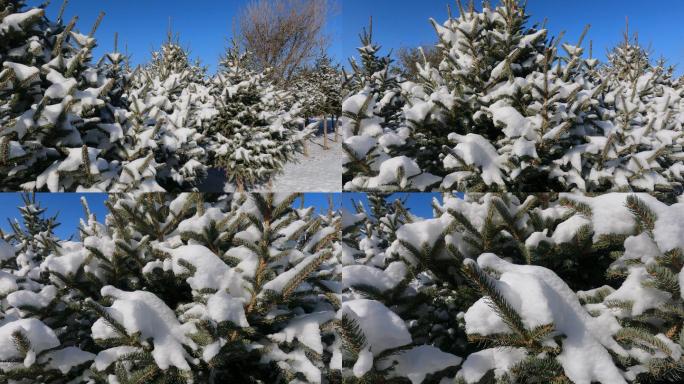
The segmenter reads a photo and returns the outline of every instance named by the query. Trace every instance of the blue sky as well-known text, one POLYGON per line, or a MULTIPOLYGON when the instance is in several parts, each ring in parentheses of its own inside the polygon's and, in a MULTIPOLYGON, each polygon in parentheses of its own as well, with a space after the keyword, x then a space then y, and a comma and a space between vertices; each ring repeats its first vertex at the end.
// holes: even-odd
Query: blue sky
MULTIPOLYGON (((401 199, 405 201, 405 207, 409 209, 411 213, 424 218, 433 218, 432 203, 433 199, 438 199, 441 203, 442 197, 441 193, 397 193, 389 196, 389 201, 394 201, 398 199, 401 199)), ((366 195, 362 193, 345 193, 340 195, 342 208, 343 207, 352 212, 356 212, 354 203, 362 202, 368 209, 368 200, 366 195)))
MULTIPOLYGON (((76 27, 83 33, 89 33, 100 11, 104 11, 106 15, 95 36, 98 40, 98 47, 95 52, 96 59, 113 49, 114 33, 119 32, 119 45, 121 49, 127 44, 134 63, 140 63, 149 60, 151 52, 162 44, 166 39, 170 18, 174 32, 179 33, 182 45, 191 50, 191 57, 198 57, 213 71, 232 34, 233 21, 240 9, 249 0, 198 0, 194 1, 176 0, 70 0, 65 13, 65 20, 69 20, 75 15, 80 16, 76 27)), ((340 40, 341 11, 337 13, 329 23, 327 31, 333 42, 329 53, 339 60, 341 51, 340 40)), ((54 20, 62 4, 62 0, 53 0, 47 11, 49 17, 54 20)), ((28 0, 27 5, 38 5, 45 0, 28 0)))
MULTIPOLYGON (((85 197, 91 210, 100 222, 104 221, 107 210, 104 204, 108 194, 51 193, 38 193, 37 198, 42 208, 47 208, 46 216, 58 215, 58 221, 62 223, 56 230, 56 234, 61 238, 65 239, 73 235, 77 239, 79 220, 85 216, 81 203, 81 197, 85 197)), ((16 207, 23 205, 21 193, 0 193, 0 229, 6 232, 10 230, 8 219, 19 218, 20 214, 16 207)), ((318 212, 327 213, 329 205, 328 200, 332 194, 334 207, 338 207, 341 202, 340 194, 318 193, 306 193, 304 197, 305 206, 315 206, 318 212)), ((300 207, 300 199, 293 205, 300 207)))
MULTIPOLYGON (((586 24, 593 25, 587 38, 594 42, 595 57, 604 58, 606 50, 621 42, 625 26, 625 17, 629 17, 631 30, 639 33, 641 43, 645 46, 651 46, 655 58, 663 56, 672 64, 680 64, 677 72, 682 73, 684 65, 684 30, 681 19, 684 14, 684 1, 676 0, 645 1, 641 0, 528 0, 528 11, 532 16, 531 23, 540 22, 547 17, 551 35, 557 35, 562 31, 566 31, 565 40, 575 44, 586 24)), ((358 35, 368 23, 369 17, 373 16, 376 41, 384 47, 384 52, 404 46, 415 46, 432 44, 435 40, 435 32, 429 21, 430 16, 441 23, 447 19, 447 4, 451 5, 457 15, 455 0, 344 0, 344 8, 342 28, 344 32, 343 57, 357 56, 356 48, 360 45, 358 35)), ((476 5, 480 5, 482 1, 476 0, 476 5)), ((463 0, 464 5, 469 0, 463 0)))
MULTIPOLYGON (((58 215, 58 220, 61 224, 55 231, 59 237, 65 239, 73 235, 76 240, 77 236, 77 229, 79 224, 79 220, 85 216, 81 202, 81 197, 85 196, 91 210, 96 216, 98 220, 103 221, 107 211, 104 205, 107 195, 103 194, 56 193, 37 193, 37 200, 42 208, 47 208, 46 216, 58 215)), ((20 214, 17 207, 22 206, 23 202, 21 193, 0 193, 0 228, 6 232, 10 230, 8 219, 20 218, 20 214)))
MULTIPOLYGON (((96 35, 99 45, 95 53, 97 57, 112 49, 114 32, 119 32, 121 48, 126 43, 135 63, 147 61, 151 52, 165 40, 170 18, 175 32, 179 33, 183 44, 190 49, 193 57, 198 57, 213 70, 231 35, 233 21, 238 11, 248 0, 200 0, 192 2, 177 0, 70 0, 65 17, 79 16, 78 28, 87 34, 101 10, 107 14, 96 35)), ((684 30, 681 26, 681 16, 684 12, 684 0, 662 0, 658 2, 646 2, 642 0, 528 0, 528 8, 534 23, 548 17, 548 26, 553 36, 566 30, 566 40, 575 43, 586 23, 593 26, 588 38, 594 41, 595 51, 599 57, 622 39, 626 15, 630 18, 631 30, 639 32, 642 43, 653 48, 654 57, 664 56, 673 64, 684 64, 684 30)), ((341 10, 330 21, 326 32, 333 39, 330 54, 345 65, 349 57, 357 55, 356 48, 359 44, 358 35, 368 23, 369 16, 373 15, 376 39, 385 49, 431 44, 435 39, 435 32, 427 20, 432 17, 441 22, 447 18, 446 7, 448 3, 455 9, 454 0, 338 0, 341 10)), ((53 0, 48 9, 49 16, 54 18, 60 7, 62 0, 53 0)), ((29 5, 39 4, 44 0, 28 0, 29 5)))

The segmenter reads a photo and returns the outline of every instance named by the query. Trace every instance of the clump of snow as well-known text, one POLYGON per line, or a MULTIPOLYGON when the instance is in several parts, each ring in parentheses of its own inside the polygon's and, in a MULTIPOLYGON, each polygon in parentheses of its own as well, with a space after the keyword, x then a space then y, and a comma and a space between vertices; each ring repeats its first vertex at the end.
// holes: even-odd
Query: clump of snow
MULTIPOLYGON (((111 307, 104 308, 114 320, 123 325, 129 335, 140 333, 141 340, 152 339, 154 348, 152 354, 157 365, 164 370, 174 366, 182 370, 190 370, 189 359, 191 359, 184 347, 196 348, 195 343, 187 336, 194 330, 194 326, 190 324, 181 325, 173 311, 158 297, 152 293, 143 291, 125 292, 110 286, 102 287, 101 294, 115 299, 111 307)), ((104 319, 99 319, 92 325, 92 334, 95 339, 110 339, 113 335, 110 327, 104 319)))
POLYGON ((392 263, 384 270, 375 267, 362 265, 353 265, 342 267, 342 282, 345 287, 351 287, 363 285, 368 286, 372 286, 382 291, 388 290, 393 288, 402 281, 407 272, 406 265, 401 261, 392 263))
MULTIPOLYGON (((211 223, 220 223, 226 216, 220 207, 210 207, 201 215, 197 215, 181 222, 178 226, 178 230, 182 233, 187 232, 202 233, 209 227, 211 223)), ((179 205, 174 205, 171 209, 180 209, 179 205)))
POLYGON ((392 184, 398 184, 400 187, 405 188, 409 186, 409 179, 420 174, 421 171, 416 162, 405 156, 401 156, 386 161, 381 164, 378 176, 370 179, 368 186, 372 188, 392 184), (403 170, 403 176, 400 177, 400 169, 403 170))
POLYGON ((611 301, 631 302, 631 316, 639 316, 648 310, 660 307, 662 304, 667 303, 670 298, 670 294, 652 287, 648 286, 642 283, 650 276, 645 267, 641 266, 632 268, 627 278, 617 290, 606 297, 606 300, 611 301))
POLYGON ((31 318, 12 321, 0 326, 0 360, 5 361, 20 358, 24 358, 24 364, 27 368, 35 363, 35 356, 45 350, 57 347, 61 344, 54 331, 38 319, 31 318), (20 331, 29 342, 31 347, 26 356, 22 356, 16 345, 13 341, 13 334, 20 331))
MULTIPOLYGON (((503 162, 496 150, 491 143, 481 136, 476 134, 469 134, 464 136, 453 133, 448 136, 451 141, 458 143, 453 151, 468 164, 475 166, 482 170, 481 176, 484 182, 488 185, 496 184, 505 185, 502 172, 503 162)), ((448 156, 445 160, 447 168, 454 160, 448 156)))
POLYGON ((290 343, 296 339, 303 344, 317 353, 322 354, 324 347, 321 338, 321 325, 333 319, 335 314, 329 311, 310 314, 298 317, 292 321, 282 330, 269 336, 273 340, 280 342, 286 342, 290 343))
POLYGON ((49 285, 43 288, 39 293, 31 292, 33 291, 24 290, 13 292, 6 297, 8 304, 16 308, 28 307, 30 308, 41 309, 47 307, 55 298, 57 293, 55 286, 49 285))
POLYGON ((4 34, 11 31, 21 31, 26 25, 29 22, 33 19, 44 15, 44 10, 40 8, 34 8, 24 12, 15 13, 4 16, 0 25, 0 32, 4 34))
POLYGON ((104 371, 113 363, 123 356, 140 351, 140 349, 136 347, 128 346, 118 346, 100 351, 97 355, 94 360, 94 364, 95 368, 99 371, 104 371))
POLYGON ((17 79, 21 82, 26 81, 38 75, 40 71, 37 67, 29 66, 20 63, 10 62, 8 61, 3 63, 4 68, 10 68, 14 73, 17 79))
POLYGON ((275 347, 262 357, 262 362, 267 363, 273 361, 277 361, 280 367, 302 373, 308 382, 316 384, 320 384, 322 381, 321 377, 322 375, 321 371, 311 362, 304 351, 300 350, 296 350, 289 353, 284 353, 278 346, 273 346, 275 347))
POLYGON ((74 242, 66 242, 62 244, 62 250, 61 255, 50 254, 41 265, 42 269, 56 272, 64 276, 70 276, 75 274, 83 264, 87 257, 87 251, 83 246, 83 244, 74 242))
POLYGON ((524 348, 490 348, 470 354, 467 358, 457 376, 463 379, 467 383, 478 383, 489 371, 493 370, 496 378, 502 377, 511 367, 525 359, 528 356, 524 348))
POLYGON ((669 206, 659 201, 654 197, 648 194, 611 193, 593 197, 588 197, 577 195, 562 194, 561 197, 587 204, 592 208, 591 222, 595 233, 595 241, 602 235, 613 234, 632 234, 634 229, 635 221, 634 217, 626 206, 628 196, 636 196, 648 206, 657 217, 654 230, 654 239, 662 251, 667 251, 678 248, 684 248, 684 236, 680 236, 684 231, 684 225, 681 219, 684 214, 684 204, 680 203, 669 206))
POLYGON ((515 108, 506 105, 504 100, 498 101, 488 108, 492 114, 493 120, 496 123, 504 126, 503 132, 509 137, 524 137, 530 140, 534 140, 536 135, 529 121, 520 114, 515 108))
POLYGON ((434 346, 426 345, 422 345, 408 350, 383 360, 379 365, 380 370, 393 365, 392 376, 406 377, 410 380, 412 384, 418 384, 422 383, 426 376, 460 364, 462 360, 460 357, 444 352, 434 346))
POLYGON ((355 377, 359 378, 363 377, 366 373, 372 369, 374 364, 374 359, 373 354, 368 346, 359 352, 357 360, 353 366, 352 371, 355 377))
POLYGON ((445 215, 438 218, 418 221, 401 226, 396 232, 397 239, 390 247, 389 253, 395 251, 405 259, 415 264, 417 262, 414 255, 408 251, 401 241, 405 242, 420 250, 424 247, 433 247, 438 240, 445 235, 444 231, 451 220, 451 216, 445 215))
POLYGON ((339 316, 346 315, 357 321, 363 333, 366 337, 368 347, 370 351, 375 356, 388 349, 403 346, 411 343, 411 336, 402 319, 383 304, 377 301, 364 299, 357 299, 344 302, 339 316))
MULTIPOLYGON (((477 263, 482 268, 489 268, 502 273, 501 278, 494 283, 498 290, 522 318, 525 325, 530 328, 537 326, 553 324, 556 334, 565 336, 562 342, 562 353, 557 357, 569 379, 576 383, 588 384, 594 382, 625 383, 625 379, 613 361, 609 351, 625 357, 628 353, 611 337, 621 328, 616 320, 608 315, 594 318, 583 308, 574 292, 552 271, 542 267, 523 265, 515 265, 503 260, 492 254, 486 254, 479 257, 477 263)), ((488 303, 489 299, 483 298, 474 304, 467 312, 465 316, 467 332, 488 335, 504 332, 510 332, 502 320, 491 321, 498 316, 488 303)))
POLYGON ((240 327, 248 327, 249 325, 244 310, 244 304, 243 300, 234 298, 223 289, 215 294, 211 295, 207 303, 207 307, 209 315, 212 319, 218 322, 230 322, 240 327))
POLYGON ((14 247, 1 238, 0 241, 0 263, 14 258, 15 256, 15 252, 14 247))
POLYGON ((237 298, 249 298, 248 294, 243 288, 245 283, 240 274, 224 263, 220 258, 207 248, 201 245, 189 245, 170 250, 171 259, 164 260, 164 269, 173 271, 177 275, 184 275, 190 273, 184 266, 180 264, 180 260, 184 260, 194 266, 195 273, 185 279, 192 289, 199 291, 206 289, 221 290, 227 290, 232 295, 237 298))
POLYGON ((41 357, 41 361, 45 360, 50 368, 59 370, 63 374, 67 374, 73 367, 92 361, 95 357, 95 355, 89 352, 84 351, 77 347, 72 346, 57 350, 48 352, 45 356, 41 357))
POLYGON ((276 277, 263 285, 263 290, 266 291, 270 290, 278 293, 282 293, 283 289, 302 271, 314 263, 319 256, 318 254, 313 254, 308 256, 304 259, 298 262, 295 266, 280 274, 276 277))
POLYGON ((11 274, 4 271, 0 270, 0 296, 5 296, 12 292, 17 290, 19 287, 17 283, 17 277, 11 274))

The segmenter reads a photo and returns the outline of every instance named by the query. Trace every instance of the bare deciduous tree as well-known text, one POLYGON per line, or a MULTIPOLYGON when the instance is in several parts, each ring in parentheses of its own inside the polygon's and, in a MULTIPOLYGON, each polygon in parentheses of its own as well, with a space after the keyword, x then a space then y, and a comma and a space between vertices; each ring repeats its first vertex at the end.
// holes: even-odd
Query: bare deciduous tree
POLYGON ((239 21, 241 43, 253 56, 254 64, 261 70, 271 67, 273 80, 278 82, 289 81, 297 71, 315 58, 318 53, 328 48, 330 40, 325 33, 325 27, 329 17, 334 10, 334 0, 253 0, 241 11, 239 21))

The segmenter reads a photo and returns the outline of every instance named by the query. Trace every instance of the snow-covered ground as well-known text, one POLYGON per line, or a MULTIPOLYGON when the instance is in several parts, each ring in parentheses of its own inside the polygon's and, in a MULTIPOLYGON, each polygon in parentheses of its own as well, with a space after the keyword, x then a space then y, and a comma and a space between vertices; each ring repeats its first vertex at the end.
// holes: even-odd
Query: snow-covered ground
POLYGON ((341 136, 336 144, 333 140, 335 134, 329 134, 328 144, 330 149, 325 150, 323 146, 324 136, 318 136, 307 143, 309 157, 300 155, 296 162, 287 164, 284 169, 284 173, 277 177, 273 183, 272 191, 281 192, 340 192, 342 180, 342 166, 343 152, 341 144, 341 136))
MULTIPOLYGON (((340 135, 338 142, 334 142, 334 134, 330 133, 328 142, 329 150, 323 148, 324 136, 318 136, 307 142, 308 156, 300 154, 295 161, 288 164, 284 167, 284 172, 274 180, 271 187, 264 186, 253 191, 256 192, 265 192, 269 191, 280 192, 342 192, 342 165, 343 153, 340 135)), ((207 178, 199 187, 201 192, 215 193, 236 191, 234 185, 225 183, 225 176, 221 170, 211 169, 207 178)))

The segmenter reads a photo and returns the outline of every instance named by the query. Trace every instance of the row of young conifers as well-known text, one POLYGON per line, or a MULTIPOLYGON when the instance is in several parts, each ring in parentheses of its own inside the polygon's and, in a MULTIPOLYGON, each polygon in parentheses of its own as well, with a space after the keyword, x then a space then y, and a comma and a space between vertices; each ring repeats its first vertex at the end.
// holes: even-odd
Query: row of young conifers
POLYGON ((610 193, 599 197, 495 194, 459 196, 447 194, 433 204, 434 218, 424 219, 411 214, 399 199, 370 194, 367 202, 349 211, 308 206, 306 195, 255 194, 212 195, 196 194, 111 194, 106 217, 96 217, 85 202, 78 240, 60 238, 53 232, 59 220, 47 216, 35 197, 28 195, 9 233, 0 232, 0 381, 8 383, 315 383, 605 383, 679 383, 684 366, 684 296, 684 204, 665 204, 648 195, 610 193))
POLYGON ((45 7, 27 8, 24 0, 1 0, 0 17, 0 191, 34 190, 43 191, 191 191, 202 182, 209 167, 225 170, 228 182, 237 190, 247 190, 268 183, 302 148, 305 140, 314 133, 314 128, 305 126, 308 117, 339 115, 341 71, 323 54, 312 68, 302 70, 289 84, 273 84, 266 71, 255 71, 250 55, 234 44, 226 50, 216 75, 209 76, 205 68, 189 59, 188 53, 172 35, 152 57, 151 61, 137 68, 130 68, 128 57, 115 46, 113 51, 95 62, 92 53, 96 43, 94 36, 101 17, 88 35, 76 32, 76 18, 63 21, 62 10, 55 21, 47 20, 45 7))
POLYGON ((442 24, 432 20, 439 43, 423 50, 422 58, 407 76, 397 75, 389 58, 379 55, 380 46, 372 40, 372 29, 362 36, 361 61, 355 67, 356 76, 350 85, 353 93, 343 101, 343 131, 347 156, 344 172, 344 189, 374 191, 501 191, 602 193, 612 191, 639 191, 674 196, 682 194, 684 177, 683 126, 684 120, 684 83, 663 61, 653 62, 648 51, 626 31, 624 42, 609 52, 606 64, 594 58, 590 49, 582 48, 588 28, 576 44, 565 43, 562 36, 554 37, 542 26, 531 26, 524 5, 517 0, 505 0, 495 7, 485 4, 481 11, 459 5, 458 16, 451 16, 442 24))

